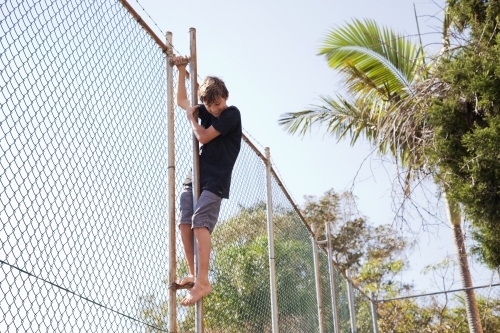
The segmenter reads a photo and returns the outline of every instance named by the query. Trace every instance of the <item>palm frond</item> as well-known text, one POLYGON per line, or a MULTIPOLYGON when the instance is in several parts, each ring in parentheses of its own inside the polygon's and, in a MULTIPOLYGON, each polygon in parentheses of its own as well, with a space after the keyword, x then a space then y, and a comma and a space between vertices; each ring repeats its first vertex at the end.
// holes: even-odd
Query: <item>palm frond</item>
POLYGON ((355 102, 351 102, 339 96, 335 98, 327 96, 319 96, 325 104, 321 105, 313 105, 311 109, 283 114, 278 121, 279 125, 283 126, 288 133, 293 134, 305 135, 315 125, 321 125, 326 126, 326 131, 341 140, 347 136, 351 136, 351 144, 354 144, 361 135, 371 141, 375 140, 377 136, 378 124, 380 115, 371 111, 379 108, 373 108, 373 103, 368 102, 360 103, 359 101, 355 102))
POLYGON ((315 125, 323 127, 327 133, 332 135, 339 140, 349 137, 351 146, 355 144, 359 138, 364 138, 373 146, 377 148, 379 154, 383 155, 389 153, 399 161, 402 166, 418 168, 425 163, 419 151, 423 143, 426 127, 422 123, 423 116, 408 108, 403 108, 401 103, 397 104, 377 98, 356 99, 349 101, 339 95, 334 98, 321 95, 322 105, 314 105, 309 109, 297 112, 286 113, 280 116, 278 123, 290 134, 306 135, 315 125))
POLYGON ((363 93, 367 91, 366 83, 370 82, 369 87, 375 87, 380 94, 383 90, 386 100, 395 94, 406 94, 411 91, 412 85, 415 78, 416 68, 421 65, 423 60, 421 49, 407 38, 386 27, 380 28, 374 20, 354 20, 344 27, 333 30, 328 34, 322 47, 319 52, 320 55, 325 55, 330 67, 338 70, 347 76, 348 90, 363 93))

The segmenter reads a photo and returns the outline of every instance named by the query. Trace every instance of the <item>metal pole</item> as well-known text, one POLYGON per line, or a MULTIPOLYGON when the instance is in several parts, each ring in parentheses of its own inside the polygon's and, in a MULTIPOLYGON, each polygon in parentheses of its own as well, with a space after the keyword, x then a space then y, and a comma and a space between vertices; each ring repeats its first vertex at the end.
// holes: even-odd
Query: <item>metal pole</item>
POLYGON ((377 311, 377 306, 374 293, 372 292, 370 292, 370 297, 371 309, 373 325, 373 333, 378 333, 378 322, 377 311))
POLYGON ((351 279, 350 271, 348 270, 346 271, 347 279, 347 286, 348 294, 349 310, 350 314, 351 330, 352 333, 356 333, 357 332, 356 325, 356 321, 355 317, 356 315, 355 311, 354 296, 354 292, 351 279))
POLYGON ((333 260, 331 240, 330 223, 327 221, 325 231, 326 231, 327 249, 328 254, 329 274, 331 290, 332 313, 333 317, 334 327, 334 333, 339 333, 339 326, 337 306, 336 293, 336 284, 334 274, 333 260))
MULTIPOLYGON (((166 54, 167 82, 167 116, 168 160, 167 164, 168 176, 168 218, 169 222, 168 231, 169 238, 168 243, 169 267, 168 268, 168 282, 170 287, 176 281, 176 236, 175 207, 175 173, 174 128, 174 108, 173 85, 173 67, 171 61, 173 56, 172 37, 172 32, 166 32, 166 39, 168 47, 166 54)), ((177 332, 177 325, 176 312, 177 308, 176 299, 176 288, 169 288, 168 303, 168 331, 171 333, 177 332)))
POLYGON ((313 224, 311 228, 314 234, 312 235, 313 257, 314 261, 315 277, 316 294, 317 300, 318 313, 319 329, 319 333, 324 333, 324 322, 322 302, 321 282, 320 275, 320 271, 318 251, 317 242, 317 238, 315 225, 313 224))
POLYGON ((265 149, 266 178, 267 200, 267 213, 268 235, 269 266, 270 272, 270 280, 271 302, 272 326, 272 333, 278 333, 278 313, 277 300, 276 277, 275 264, 274 241, 273 218, 272 192, 271 179, 271 168, 270 151, 267 146, 265 149))
MULTIPOLYGON (((191 27, 189 31, 190 37, 190 62, 191 98, 191 104, 194 105, 198 104, 197 85, 197 65, 196 42, 196 29, 191 27)), ((193 204, 195 210, 198 199, 201 194, 199 172, 199 143, 194 134, 193 135, 192 143, 193 151, 193 168, 192 172, 193 180, 193 204)), ((204 333, 203 316, 203 297, 195 304, 195 319, 196 333, 204 333)), ((196 244, 196 239, 194 245, 196 276, 198 273, 198 256, 196 244)))

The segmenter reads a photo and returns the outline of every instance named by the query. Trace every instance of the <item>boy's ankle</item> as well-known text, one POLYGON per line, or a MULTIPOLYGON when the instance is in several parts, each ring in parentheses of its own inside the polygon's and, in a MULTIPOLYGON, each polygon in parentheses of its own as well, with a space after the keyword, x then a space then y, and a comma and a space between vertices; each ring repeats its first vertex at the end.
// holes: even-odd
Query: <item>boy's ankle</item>
POLYGON ((201 279, 198 277, 195 282, 195 284, 199 284, 204 286, 208 286, 211 285, 208 279, 201 279))

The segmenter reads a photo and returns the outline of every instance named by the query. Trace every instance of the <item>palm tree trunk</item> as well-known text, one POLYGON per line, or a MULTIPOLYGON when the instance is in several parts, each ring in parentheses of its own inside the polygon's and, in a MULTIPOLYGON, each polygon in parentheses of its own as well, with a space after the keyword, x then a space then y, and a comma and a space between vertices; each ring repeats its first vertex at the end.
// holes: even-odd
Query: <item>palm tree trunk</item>
MULTIPOLYGON (((469 288, 473 287, 468 263, 464 237, 461 226, 461 213, 459 205, 455 202, 446 198, 446 193, 444 193, 444 197, 447 208, 448 217, 452 228, 453 236, 458 258, 459 266, 459 270, 463 288, 469 288)), ((473 289, 465 289, 465 301, 466 311, 469 328, 470 333, 483 333, 482 327, 474 291, 473 289)))

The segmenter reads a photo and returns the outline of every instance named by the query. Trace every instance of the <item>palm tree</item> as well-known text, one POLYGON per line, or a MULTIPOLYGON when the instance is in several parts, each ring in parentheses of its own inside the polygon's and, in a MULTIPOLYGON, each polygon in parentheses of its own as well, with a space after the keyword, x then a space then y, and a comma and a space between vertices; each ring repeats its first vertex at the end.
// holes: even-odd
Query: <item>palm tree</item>
POLYGON ((341 139, 350 134, 353 145, 362 134, 383 154, 390 153, 404 166, 413 171, 418 170, 423 161, 420 153, 422 141, 430 134, 422 124, 418 114, 407 104, 409 100, 417 97, 415 85, 419 78, 426 74, 422 49, 409 42, 407 38, 398 35, 388 28, 380 28, 373 20, 355 21, 345 27, 334 30, 328 35, 319 54, 325 55, 330 67, 340 72, 344 78, 347 98, 339 94, 334 98, 327 96, 320 97, 325 104, 309 110, 284 114, 278 122, 291 134, 298 133, 303 135, 315 124, 327 125, 326 130, 341 139))
MULTIPOLYGON (((429 93, 433 90, 433 80, 428 78, 431 66, 425 63, 425 56, 422 46, 415 45, 407 38, 386 27, 381 28, 372 20, 354 20, 345 26, 332 30, 327 36, 319 54, 325 56, 330 67, 336 70, 344 77, 346 95, 337 94, 334 98, 327 96, 321 96, 323 103, 308 110, 283 114, 278 121, 288 133, 305 135, 315 124, 326 126, 326 131, 336 136, 339 140, 350 136, 351 144, 355 144, 359 137, 364 136, 382 155, 389 154, 406 170, 405 181, 405 194, 409 194, 409 186, 411 179, 421 171, 432 169, 424 153, 426 148, 432 141, 432 129, 427 125, 425 111, 429 93)), ((461 212, 459 204, 447 199, 445 194, 445 201, 456 247, 463 287, 468 288, 472 287, 471 276, 468 266, 461 224, 461 212)), ((471 333, 481 333, 482 330, 473 289, 466 289, 466 308, 471 333)), ((446 192, 445 182, 438 180, 442 188, 446 192)), ((435 172, 438 166, 434 166, 435 172)))

